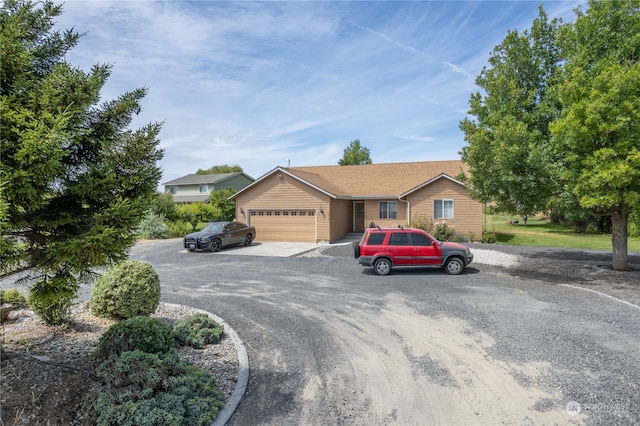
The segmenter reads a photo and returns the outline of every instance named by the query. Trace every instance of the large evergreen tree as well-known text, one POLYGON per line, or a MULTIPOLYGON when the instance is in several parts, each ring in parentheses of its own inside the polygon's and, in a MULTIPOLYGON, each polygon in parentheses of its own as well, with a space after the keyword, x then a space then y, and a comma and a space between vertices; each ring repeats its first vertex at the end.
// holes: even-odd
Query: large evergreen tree
POLYGON ((123 260, 136 239, 133 230, 144 213, 162 174, 156 163, 164 155, 158 146, 159 123, 153 123, 137 130, 128 129, 133 117, 139 113, 146 88, 137 89, 99 105, 100 91, 110 75, 111 65, 97 64, 88 73, 67 63, 64 56, 79 42, 80 35, 71 30, 63 32, 54 31, 54 20, 63 10, 49 1, 35 3, 21 0, 5 0, 0 11, 0 50, 2 73, 0 100, 2 156, 0 166, 2 221, 2 274, 10 274, 22 269, 29 272, 34 281, 29 297, 36 311, 49 323, 62 322, 82 279, 90 275, 92 268, 123 260))

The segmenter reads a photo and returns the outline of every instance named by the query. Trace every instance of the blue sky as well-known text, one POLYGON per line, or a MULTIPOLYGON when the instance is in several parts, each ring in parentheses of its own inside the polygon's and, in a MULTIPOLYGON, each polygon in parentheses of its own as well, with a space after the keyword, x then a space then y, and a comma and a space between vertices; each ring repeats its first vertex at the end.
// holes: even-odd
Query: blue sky
MULTIPOLYGON (((95 63, 113 64, 112 75, 102 93, 103 102, 139 87, 148 87, 150 93, 143 101, 143 110, 133 123, 134 129, 155 121, 165 122, 160 137, 165 156, 161 163, 164 182, 217 164, 238 164, 255 179, 277 166, 336 165, 351 140, 358 139, 369 149, 374 163, 459 159, 459 152, 465 143, 457 124, 467 115, 469 95, 478 89, 474 82, 495 46, 502 42, 508 30, 528 30, 536 16, 539 2, 519 1, 318 2, 180 1, 66 1, 57 26, 85 34, 66 60, 87 71, 95 63)), ((573 20, 576 1, 541 2, 549 16, 573 20)))

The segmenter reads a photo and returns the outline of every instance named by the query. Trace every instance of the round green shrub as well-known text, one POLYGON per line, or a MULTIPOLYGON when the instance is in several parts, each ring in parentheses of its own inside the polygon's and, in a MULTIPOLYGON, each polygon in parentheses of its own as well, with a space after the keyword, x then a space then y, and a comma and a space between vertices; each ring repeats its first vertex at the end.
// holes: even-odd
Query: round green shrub
POLYGON ((205 314, 199 313, 190 316, 174 325, 173 332, 176 340, 179 345, 190 346, 196 348, 202 348, 204 345, 216 343, 220 338, 224 331, 224 327, 205 314))
POLYGON ((103 359, 107 359, 110 355, 119 355, 124 352, 138 350, 147 353, 157 353, 170 351, 175 345, 172 331, 172 327, 164 323, 158 319, 144 316, 137 316, 120 322, 112 326, 100 337, 97 351, 99 356, 103 359))
POLYGON ((127 260, 111 268, 97 280, 91 292, 89 304, 91 313, 98 316, 119 319, 125 319, 141 315, 148 315, 155 312, 160 300, 160 283, 159 278, 152 265, 146 262, 137 260, 127 260))

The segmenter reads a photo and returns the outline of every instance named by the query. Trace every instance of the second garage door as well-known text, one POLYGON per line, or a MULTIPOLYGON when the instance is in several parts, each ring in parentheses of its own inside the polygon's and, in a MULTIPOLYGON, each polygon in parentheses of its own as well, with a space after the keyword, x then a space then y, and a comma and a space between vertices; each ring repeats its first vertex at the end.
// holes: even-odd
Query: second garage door
POLYGON ((250 209, 250 224, 255 227, 258 241, 278 241, 301 242, 316 242, 316 221, 315 210, 299 209, 267 210, 269 209, 250 209))

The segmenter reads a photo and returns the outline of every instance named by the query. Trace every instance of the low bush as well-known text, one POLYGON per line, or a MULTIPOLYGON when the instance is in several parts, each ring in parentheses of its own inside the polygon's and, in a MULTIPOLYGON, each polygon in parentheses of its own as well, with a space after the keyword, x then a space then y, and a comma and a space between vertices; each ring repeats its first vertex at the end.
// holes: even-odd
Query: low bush
POLYGON ((173 330, 174 336, 177 343, 184 346, 190 346, 196 348, 201 348, 208 344, 216 343, 220 338, 224 332, 224 327, 205 314, 198 313, 190 316, 174 325, 173 330))
POLYGON ((148 315, 155 312, 160 300, 160 283, 159 278, 152 265, 146 262, 137 260, 128 260, 112 267, 97 280, 91 292, 89 304, 91 313, 97 316, 119 319, 126 319, 141 315, 148 315))
POLYGON ((105 382, 107 391, 99 395, 94 405, 97 415, 97 425, 143 426, 148 425, 210 425, 223 407, 223 396, 212 377, 193 365, 181 359, 174 348, 167 353, 152 354, 139 351, 124 352, 119 356, 112 356, 101 364, 97 370, 97 376, 105 382))
POLYGON ((441 241, 452 241, 455 236, 455 231, 453 227, 449 227, 446 222, 442 222, 435 225, 433 233, 433 237, 441 241))
POLYGON ((424 230, 426 232, 431 234, 434 230, 434 224, 432 219, 426 216, 415 216, 412 220, 410 226, 413 228, 424 230))
POLYGON ((119 355, 124 352, 138 350, 148 353, 158 353, 170 351, 175 345, 172 327, 157 319, 144 316, 137 316, 120 322, 112 326, 100 337, 98 347, 97 353, 100 358, 105 359, 113 355, 119 355))
POLYGON ((487 231, 483 231, 481 242, 484 243, 488 243, 492 244, 497 242, 497 234, 494 232, 487 231))
POLYGON ((60 325, 68 323, 71 318, 71 309, 77 294, 77 281, 72 277, 63 275, 63 276, 50 277, 36 282, 30 290, 27 300, 28 306, 48 325, 60 325))
POLYGON ((166 219, 164 215, 151 212, 147 212, 138 225, 137 233, 141 238, 150 239, 163 239, 168 237, 168 227, 165 223, 166 219))
POLYGON ((167 222, 168 230, 168 234, 169 238, 174 238, 183 237, 187 234, 193 232, 191 224, 187 222, 179 221, 173 222, 167 222))
POLYGON ((9 289, 7 290, 0 290, 0 304, 8 303, 12 305, 16 309, 22 309, 28 307, 26 299, 18 290, 14 289, 9 289))

